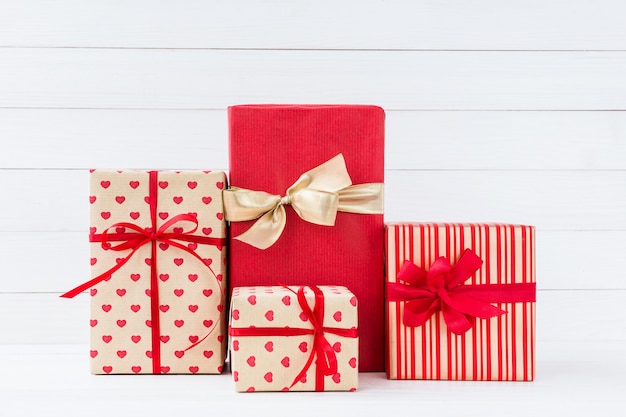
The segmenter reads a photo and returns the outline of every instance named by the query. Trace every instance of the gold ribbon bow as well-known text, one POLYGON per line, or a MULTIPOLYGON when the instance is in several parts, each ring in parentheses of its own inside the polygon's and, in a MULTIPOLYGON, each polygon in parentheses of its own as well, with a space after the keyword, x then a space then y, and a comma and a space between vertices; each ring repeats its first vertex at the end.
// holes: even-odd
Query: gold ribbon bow
POLYGON ((284 229, 286 222, 285 205, 291 205, 300 218, 310 223, 327 226, 334 226, 337 211, 361 214, 383 214, 383 183, 370 183, 353 185, 341 153, 324 163, 302 174, 298 180, 287 189, 285 196, 274 195, 264 192, 232 187, 223 193, 226 220, 235 222, 258 219, 248 230, 234 238, 261 249, 265 249, 271 246, 278 240, 284 229))

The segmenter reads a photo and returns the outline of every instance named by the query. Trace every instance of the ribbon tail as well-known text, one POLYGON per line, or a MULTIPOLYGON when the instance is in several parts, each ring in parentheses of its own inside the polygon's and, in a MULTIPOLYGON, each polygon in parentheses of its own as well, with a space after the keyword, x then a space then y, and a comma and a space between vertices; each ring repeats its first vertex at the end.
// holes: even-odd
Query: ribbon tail
POLYGON ((260 249, 266 249, 272 246, 279 238, 285 228, 286 220, 286 215, 284 207, 282 205, 278 205, 261 217, 246 231, 235 238, 235 239, 243 242, 260 249))
POLYGON ((465 249, 461 256, 456 263, 453 270, 453 275, 447 284, 448 288, 452 288, 460 284, 473 276, 476 271, 482 266, 483 262, 481 258, 479 258, 475 252, 469 249, 465 249))
POLYGON ((364 184, 353 185, 338 191, 339 197, 338 211, 359 214, 383 214, 384 210, 384 183, 366 183, 364 184))
POLYGON ((423 299, 410 301, 405 305, 403 317, 403 324, 408 327, 418 327, 424 325, 434 313, 438 311, 440 307, 440 303, 438 299, 434 298, 427 299, 423 299))
POLYGON ((461 313, 445 303, 443 303, 442 308, 442 312, 447 328, 453 333, 459 335, 463 334, 473 327, 473 323, 468 318, 465 314, 461 313))
POLYGON ((507 312, 487 302, 477 300, 465 294, 457 294, 454 292, 449 292, 443 301, 447 305, 456 311, 476 317, 486 319, 498 316, 506 313, 507 312))

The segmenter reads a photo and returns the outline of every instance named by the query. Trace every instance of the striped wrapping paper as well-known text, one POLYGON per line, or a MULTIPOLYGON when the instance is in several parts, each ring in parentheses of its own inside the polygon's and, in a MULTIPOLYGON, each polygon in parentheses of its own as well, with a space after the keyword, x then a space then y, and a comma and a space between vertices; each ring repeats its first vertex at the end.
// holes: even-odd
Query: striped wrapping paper
MULTIPOLYGON (((530 381, 534 379, 535 324, 535 302, 501 303, 493 304, 507 312, 503 315, 489 319, 476 319, 475 326, 462 335, 455 335, 447 329, 441 312, 435 313, 423 326, 407 327, 402 322, 405 302, 386 302, 387 333, 386 371, 389 379, 489 380, 498 381, 530 381)), ((406 223, 386 225, 385 236, 387 282, 397 282, 396 273, 407 259, 425 270, 439 257, 446 257, 453 266, 466 248, 474 251, 483 261, 482 267, 469 279, 465 281, 464 285, 530 283, 535 283, 534 227, 530 226, 498 224, 445 224, 406 223)))

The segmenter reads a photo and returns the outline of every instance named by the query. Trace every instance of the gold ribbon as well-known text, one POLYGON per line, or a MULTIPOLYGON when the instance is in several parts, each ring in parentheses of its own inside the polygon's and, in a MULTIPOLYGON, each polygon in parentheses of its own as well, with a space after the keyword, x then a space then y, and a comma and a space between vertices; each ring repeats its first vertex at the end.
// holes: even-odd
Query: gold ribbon
POLYGON ((233 187, 223 192, 224 207, 226 220, 235 222, 258 219, 248 230, 234 238, 261 249, 269 248, 278 240, 284 229, 286 222, 285 205, 291 205, 300 218, 310 223, 327 226, 334 226, 337 211, 360 214, 383 214, 383 183, 370 183, 353 185, 342 154, 339 154, 324 163, 302 174, 298 180, 287 189, 285 196, 274 195, 264 192, 233 187))

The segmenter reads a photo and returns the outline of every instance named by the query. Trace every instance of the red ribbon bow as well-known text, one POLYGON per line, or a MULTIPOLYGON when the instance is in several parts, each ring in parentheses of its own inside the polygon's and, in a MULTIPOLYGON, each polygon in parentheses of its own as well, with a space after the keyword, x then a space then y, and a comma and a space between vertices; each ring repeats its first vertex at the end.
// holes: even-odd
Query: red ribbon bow
MULTIPOLYGON (((223 304, 224 292, 219 279, 207 261, 203 259, 193 250, 177 241, 214 245, 220 248, 225 245, 226 239, 192 235, 197 231, 199 224, 195 216, 188 214, 180 214, 173 217, 156 229, 157 215, 158 171, 149 171, 149 200, 151 223, 151 227, 143 228, 135 224, 127 222, 116 223, 104 230, 102 234, 90 234, 89 242, 101 242, 102 248, 106 250, 121 251, 132 250, 124 258, 118 259, 116 265, 90 280, 61 295, 64 298, 72 298, 89 288, 105 280, 126 264, 139 249, 145 245, 151 243, 151 297, 152 337, 152 353, 153 373, 161 373, 160 358, 160 343, 159 306, 156 253, 157 242, 162 242, 187 252, 202 262, 211 272, 215 278, 220 292, 220 304, 223 304), (173 227, 180 222, 191 222, 193 225, 192 229, 186 231, 181 227, 173 227), (117 232, 117 228, 124 228, 124 232, 117 232), (109 242, 122 242, 114 246, 109 242), (116 230, 115 234, 110 234, 110 230, 116 230), (132 232, 126 232, 126 228, 132 230, 132 232), (171 227, 172 231, 168 232, 171 227)), ((207 338, 216 327, 219 321, 216 321, 213 328, 203 337, 185 350, 192 348, 207 338)))
POLYGON ((324 391, 324 377, 334 375, 338 369, 338 364, 336 354, 332 346, 325 337, 325 333, 331 333, 342 337, 355 338, 359 336, 356 327, 351 329, 327 327, 323 327, 324 307, 324 296, 321 290, 316 286, 309 286, 315 296, 315 303, 312 310, 308 304, 305 295, 305 287, 301 285, 296 292, 290 288, 285 287, 296 295, 301 309, 306 315, 313 328, 293 328, 289 327, 279 328, 258 327, 238 328, 229 328, 229 336, 292 336, 313 335, 313 343, 311 352, 303 368, 294 379, 289 389, 303 379, 313 363, 314 359, 316 368, 315 391, 324 391))
POLYGON ((441 311, 448 329, 459 336, 473 327, 475 318, 487 319, 507 313, 490 303, 534 302, 536 291, 535 283, 463 285, 481 266, 483 262, 472 250, 466 249, 453 267, 445 257, 437 257, 427 272, 410 261, 405 261, 397 276, 398 280, 407 284, 387 283, 387 293, 389 302, 406 302, 404 309, 403 324, 409 327, 421 326, 434 314, 441 311))

